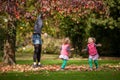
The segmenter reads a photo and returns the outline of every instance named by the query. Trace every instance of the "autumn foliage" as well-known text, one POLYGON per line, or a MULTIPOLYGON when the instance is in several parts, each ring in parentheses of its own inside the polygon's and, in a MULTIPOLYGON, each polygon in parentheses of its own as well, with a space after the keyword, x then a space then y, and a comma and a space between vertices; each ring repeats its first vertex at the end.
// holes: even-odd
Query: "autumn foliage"
POLYGON ((103 2, 101 1, 103 0, 41 0, 42 8, 41 7, 41 12, 47 12, 52 15, 54 12, 55 11, 60 12, 58 13, 62 14, 66 16, 72 14, 77 14, 77 16, 81 16, 89 13, 85 12, 88 10, 92 10, 96 12, 102 12, 104 15, 106 12, 106 8, 103 2))
POLYGON ((77 17, 79 17, 86 14, 90 14, 86 11, 89 10, 91 10, 97 12, 101 14, 106 14, 106 7, 102 0, 35 0, 30 2, 32 2, 34 7, 36 8, 30 12, 29 12, 24 8, 29 6, 26 0, 5 0, 7 1, 1 0, 0 3, 3 6, 0 6, 0 11, 5 11, 11 15, 13 15, 18 19, 24 15, 28 18, 28 17, 32 17, 32 15, 36 14, 35 12, 37 11, 37 14, 41 12, 45 15, 48 16, 53 15, 55 11, 60 13, 61 14, 65 16, 69 15, 76 14, 77 17), (32 13, 33 11, 34 13, 32 13))
MULTIPOLYGON (((11 66, 9 65, 6 66, 1 64, 0 68, 1 66, 0 71, 3 72, 11 72, 9 71, 21 72, 36 71, 44 71, 42 70, 49 71, 60 71, 60 66, 58 65, 46 65, 42 67, 34 68, 32 66, 28 65, 19 65, 19 64, 11 66)), ((89 67, 86 65, 79 65, 81 66, 75 65, 70 65, 66 67, 65 70, 74 71, 89 71, 89 67)), ((107 64, 100 66, 100 67, 97 71, 105 71, 109 70, 120 71, 120 65, 114 65, 107 64)), ((96 71, 96 70, 94 67, 94 71, 96 71)))

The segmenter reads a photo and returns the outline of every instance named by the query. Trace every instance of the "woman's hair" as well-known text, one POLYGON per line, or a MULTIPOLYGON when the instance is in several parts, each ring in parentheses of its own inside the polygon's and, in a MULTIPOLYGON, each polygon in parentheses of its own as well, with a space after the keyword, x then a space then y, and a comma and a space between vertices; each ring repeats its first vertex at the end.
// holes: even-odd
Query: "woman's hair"
POLYGON ((69 44, 70 43, 70 39, 68 37, 63 40, 63 44, 69 44))

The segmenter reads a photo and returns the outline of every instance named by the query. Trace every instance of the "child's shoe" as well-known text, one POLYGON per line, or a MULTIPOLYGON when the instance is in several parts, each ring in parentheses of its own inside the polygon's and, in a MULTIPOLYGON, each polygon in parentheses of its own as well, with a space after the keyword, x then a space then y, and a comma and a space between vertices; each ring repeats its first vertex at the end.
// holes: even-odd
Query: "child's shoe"
POLYGON ((61 68, 61 71, 63 71, 65 70, 61 68))
POLYGON ((93 71, 93 69, 91 68, 88 70, 93 71))
POLYGON ((95 71, 99 71, 99 70, 98 66, 95 71))

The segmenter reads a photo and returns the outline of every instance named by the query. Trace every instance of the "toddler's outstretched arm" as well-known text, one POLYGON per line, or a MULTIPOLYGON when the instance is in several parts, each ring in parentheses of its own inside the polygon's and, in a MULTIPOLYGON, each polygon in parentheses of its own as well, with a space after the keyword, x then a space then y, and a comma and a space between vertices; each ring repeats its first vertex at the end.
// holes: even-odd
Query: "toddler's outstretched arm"
POLYGON ((82 53, 83 52, 87 51, 87 49, 82 49, 82 53))
POLYGON ((99 43, 100 44, 96 44, 96 47, 101 47, 103 45, 99 43))
POLYGON ((71 48, 70 51, 73 51, 74 49, 75 48, 71 48))

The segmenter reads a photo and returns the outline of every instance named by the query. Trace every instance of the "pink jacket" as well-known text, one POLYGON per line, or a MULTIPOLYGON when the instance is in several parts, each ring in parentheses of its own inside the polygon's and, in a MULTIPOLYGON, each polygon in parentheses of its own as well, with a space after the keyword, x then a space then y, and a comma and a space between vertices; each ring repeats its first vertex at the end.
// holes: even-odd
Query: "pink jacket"
POLYGON ((98 54, 98 51, 97 51, 95 43, 90 43, 86 46, 88 47, 88 51, 89 55, 93 55, 91 56, 98 54))
POLYGON ((68 56, 69 52, 69 49, 70 45, 68 44, 63 44, 62 47, 61 51, 61 55, 65 55, 68 56))

